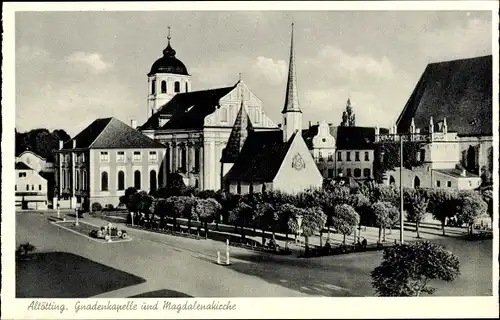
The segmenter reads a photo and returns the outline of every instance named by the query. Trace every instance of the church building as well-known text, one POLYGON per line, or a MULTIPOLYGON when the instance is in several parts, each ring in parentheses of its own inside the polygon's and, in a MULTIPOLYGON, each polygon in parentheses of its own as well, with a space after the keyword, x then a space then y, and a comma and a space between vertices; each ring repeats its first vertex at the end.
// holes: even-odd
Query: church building
POLYGON ((233 86, 197 91, 191 91, 191 78, 186 67, 176 56, 176 52, 171 46, 171 38, 169 33, 167 46, 163 52, 163 56, 154 63, 148 75, 149 90, 148 99, 149 119, 138 130, 167 147, 165 160, 162 166, 160 181, 165 185, 169 173, 178 173, 182 175, 186 184, 204 190, 217 190, 225 188, 235 192, 247 190, 280 189, 284 191, 293 191, 312 186, 321 186, 322 178, 318 171, 301 135, 302 123, 302 112, 299 107, 297 95, 292 28, 292 41, 288 81, 283 118, 283 125, 279 126, 265 115, 262 101, 251 91, 241 78, 233 86), (289 166, 299 174, 285 176, 289 166), (259 168, 261 164, 269 165, 269 168, 259 168))

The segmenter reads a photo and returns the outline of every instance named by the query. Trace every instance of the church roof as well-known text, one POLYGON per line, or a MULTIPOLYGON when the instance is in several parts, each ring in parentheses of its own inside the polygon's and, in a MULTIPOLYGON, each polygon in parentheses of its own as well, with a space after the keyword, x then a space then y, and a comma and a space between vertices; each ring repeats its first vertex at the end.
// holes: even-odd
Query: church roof
POLYGON ((21 161, 19 161, 15 163, 15 170, 33 170, 33 169, 23 162, 21 161))
POLYGON ((178 93, 168 102, 164 105, 141 126, 138 130, 165 129, 198 129, 203 127, 205 117, 213 113, 219 105, 219 100, 233 90, 237 84, 233 86, 199 91, 195 91, 184 93, 178 93), (171 118, 163 127, 159 128, 159 120, 161 116, 166 116, 171 118))
POLYGON ((73 149, 73 141, 76 141, 76 148, 111 149, 142 148, 166 148, 162 144, 146 136, 140 132, 134 129, 122 122, 114 118, 100 118, 102 119, 97 119, 73 138, 63 144, 63 150, 68 150, 73 149))
POLYGON ((480 57, 435 63, 429 64, 422 75, 398 119, 398 132, 408 132, 413 117, 416 125, 423 132, 427 132, 431 115, 435 121, 441 121, 445 116, 449 132, 456 132, 461 136, 482 135, 492 135, 492 55, 480 57))
POLYGON ((237 160, 225 177, 227 181, 249 181, 272 182, 277 174, 294 139, 295 134, 290 138, 288 142, 283 142, 283 132, 280 130, 273 130, 269 131, 250 131, 245 143, 237 160))
POLYGON ((241 106, 236 118, 227 144, 222 153, 221 162, 226 163, 233 163, 237 160, 241 150, 248 136, 249 130, 252 130, 252 124, 250 118, 246 112, 242 100, 241 106))

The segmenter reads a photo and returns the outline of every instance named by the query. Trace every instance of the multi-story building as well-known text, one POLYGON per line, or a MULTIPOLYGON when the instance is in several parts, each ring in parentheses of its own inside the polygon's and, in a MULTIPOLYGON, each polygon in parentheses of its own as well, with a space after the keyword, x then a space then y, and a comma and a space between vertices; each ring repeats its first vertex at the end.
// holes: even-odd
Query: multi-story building
POLYGON ((149 138, 133 128, 114 118, 104 118, 96 120, 70 140, 64 143, 60 141, 60 148, 56 151, 57 159, 57 187, 61 207, 75 208, 80 205, 84 210, 88 210, 91 203, 98 202, 103 206, 108 205, 118 206, 119 198, 128 187, 134 187, 140 190, 150 191, 156 189, 166 181, 166 172, 160 169, 165 156, 165 147, 160 143, 149 138))
POLYGON ((39 174, 37 170, 35 170, 22 161, 17 161, 15 164, 16 177, 15 190, 15 195, 16 205, 20 205, 24 209, 47 209, 47 193, 48 187, 47 180, 39 174))
POLYGON ((16 162, 23 162, 39 174, 43 178, 46 180, 47 184, 46 199, 50 206, 54 195, 55 183, 55 176, 54 163, 49 161, 37 154, 31 151, 24 151, 16 157, 16 162))
MULTIPOLYGON (((403 185, 409 187, 424 187, 470 189, 477 188, 481 182, 480 174, 493 171, 492 87, 492 56, 433 63, 428 65, 397 121, 396 126, 392 133, 404 134, 410 139, 422 141, 421 159, 424 164, 411 170, 403 169, 403 185)), ((392 172, 388 172, 388 183, 395 183, 399 185, 399 168, 392 172)), ((398 139, 398 135, 385 135, 381 134, 377 140, 398 139)))

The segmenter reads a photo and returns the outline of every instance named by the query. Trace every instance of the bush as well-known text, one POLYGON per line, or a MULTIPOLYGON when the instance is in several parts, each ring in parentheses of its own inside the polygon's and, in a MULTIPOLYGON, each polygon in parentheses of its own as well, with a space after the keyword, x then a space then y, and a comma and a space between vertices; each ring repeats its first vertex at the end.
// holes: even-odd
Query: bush
POLYGON ((94 202, 91 207, 91 211, 94 212, 102 211, 102 205, 98 202, 94 202))
POLYGON ((27 242, 26 243, 20 244, 17 248, 15 252, 16 258, 23 258, 27 256, 30 253, 36 250, 36 247, 31 244, 32 243, 27 242))
POLYGON ((105 210, 110 211, 112 211, 114 208, 115 207, 111 204, 107 204, 104 206, 105 210))

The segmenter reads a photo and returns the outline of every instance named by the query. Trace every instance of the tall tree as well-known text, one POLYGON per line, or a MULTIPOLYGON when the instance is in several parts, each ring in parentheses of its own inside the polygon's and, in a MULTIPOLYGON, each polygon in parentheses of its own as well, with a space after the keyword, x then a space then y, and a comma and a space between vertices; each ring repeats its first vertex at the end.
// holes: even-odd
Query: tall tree
POLYGON ((445 227, 447 219, 455 216, 457 212, 458 204, 458 195, 456 190, 434 189, 428 193, 429 199, 429 205, 432 210, 433 218, 441 222, 443 237, 445 234, 445 227))
POLYGON ((372 284, 379 296, 419 296, 422 294, 431 294, 435 292, 435 288, 428 286, 430 281, 436 279, 446 281, 453 281, 460 273, 460 267, 458 257, 440 245, 426 241, 420 242, 400 244, 390 247, 384 249, 383 258, 382 263, 371 272, 372 284))

